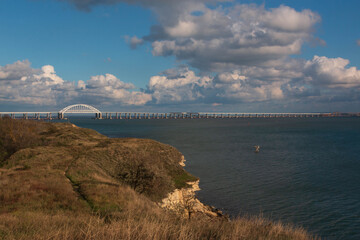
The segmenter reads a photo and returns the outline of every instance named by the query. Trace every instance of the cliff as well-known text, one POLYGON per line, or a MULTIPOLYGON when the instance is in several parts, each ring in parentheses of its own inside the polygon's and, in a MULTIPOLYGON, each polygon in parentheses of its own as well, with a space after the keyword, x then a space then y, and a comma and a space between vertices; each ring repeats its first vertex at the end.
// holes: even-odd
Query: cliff
MULTIPOLYGON (((188 186, 180 189, 176 189, 168 194, 166 198, 162 199, 162 200, 158 205, 163 208, 175 212, 181 216, 185 218, 203 217, 212 218, 219 218, 228 219, 228 217, 224 215, 221 211, 213 207, 204 204, 199 201, 196 197, 196 191, 200 190, 199 184, 199 180, 192 182, 187 182, 188 186)), ((185 159, 183 155, 179 164, 180 166, 185 167, 185 159)))
POLYGON ((211 207, 205 205, 196 199, 195 192, 199 190, 198 179, 183 169, 184 158, 178 150, 171 146, 147 139, 110 139, 93 130, 80 128, 71 124, 38 122, 21 120, 0 119, 0 239, 7 239, 219 239, 308 239, 312 237, 302 229, 286 226, 260 218, 240 218, 229 221, 218 211, 211 207))

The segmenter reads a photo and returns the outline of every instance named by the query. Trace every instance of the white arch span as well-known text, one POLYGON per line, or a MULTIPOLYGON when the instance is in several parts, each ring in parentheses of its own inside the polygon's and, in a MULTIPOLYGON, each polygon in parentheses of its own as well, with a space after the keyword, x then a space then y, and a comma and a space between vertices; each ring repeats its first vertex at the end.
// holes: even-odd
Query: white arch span
POLYGON ((94 107, 86 104, 75 104, 66 107, 59 111, 60 114, 71 113, 100 113, 101 115, 101 111, 100 111, 94 107))

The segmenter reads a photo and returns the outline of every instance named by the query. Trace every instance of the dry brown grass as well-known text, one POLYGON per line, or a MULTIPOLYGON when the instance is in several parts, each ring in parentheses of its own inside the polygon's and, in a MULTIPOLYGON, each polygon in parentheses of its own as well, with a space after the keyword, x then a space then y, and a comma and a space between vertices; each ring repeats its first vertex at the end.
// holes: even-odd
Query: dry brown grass
POLYGON ((0 120, 0 129, 4 135, 0 137, 2 143, 0 151, 6 151, 6 158, 2 158, 3 165, 0 169, 0 239, 204 239, 309 239, 313 237, 302 229, 271 222, 259 217, 255 218, 238 218, 229 222, 223 219, 210 219, 200 217, 189 219, 183 219, 173 213, 162 209, 155 203, 175 188, 186 187, 186 181, 197 179, 185 172, 178 163, 182 155, 174 148, 151 140, 141 139, 109 139, 91 130, 76 128, 68 124, 49 124, 5 119, 5 123, 0 120), (10 126, 15 130, 9 135, 4 129, 10 126), (29 144, 23 140, 33 138, 29 144), (25 134, 20 133, 20 129, 25 129, 25 134))
POLYGON ((182 239, 186 240, 195 239, 311 239, 311 237, 303 230, 272 223, 263 219, 258 218, 246 219, 242 218, 230 222, 202 220, 185 220, 164 214, 154 217, 150 215, 139 218, 130 214, 111 222, 107 222, 99 216, 78 214, 78 215, 59 213, 52 215, 39 212, 27 212, 15 214, 4 214, 0 215, 0 236, 6 239, 92 239, 156 239, 182 239))

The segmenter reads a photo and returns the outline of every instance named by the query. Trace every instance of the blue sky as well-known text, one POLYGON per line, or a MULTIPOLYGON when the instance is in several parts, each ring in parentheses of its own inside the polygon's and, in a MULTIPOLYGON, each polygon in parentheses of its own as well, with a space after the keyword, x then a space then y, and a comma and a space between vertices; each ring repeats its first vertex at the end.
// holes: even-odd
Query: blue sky
POLYGON ((302 111, 360 111, 360 42, 359 14, 360 2, 355 0, 283 1, 258 1, 254 0, 225 2, 210 0, 190 1, 155 0, 151 1, 135 0, 131 6, 124 0, 95 0, 93 5, 84 4, 83 0, 1 0, 0 8, 0 110, 19 109, 52 109, 78 102, 88 103, 107 109, 169 110, 226 111, 277 111, 281 112, 302 111), (159 34, 151 30, 154 26, 161 30, 159 34), (136 49, 131 48, 131 42, 136 45, 136 49))

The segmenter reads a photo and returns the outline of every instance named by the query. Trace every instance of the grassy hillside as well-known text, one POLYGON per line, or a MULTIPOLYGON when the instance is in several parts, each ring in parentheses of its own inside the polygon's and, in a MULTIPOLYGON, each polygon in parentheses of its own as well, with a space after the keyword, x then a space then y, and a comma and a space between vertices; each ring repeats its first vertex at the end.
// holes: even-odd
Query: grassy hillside
POLYGON ((198 179, 185 171, 179 164, 182 155, 175 148, 152 140, 142 139, 110 139, 92 130, 79 128, 70 124, 50 123, 5 119, 0 119, 0 239, 7 239, 308 239, 312 237, 303 230, 270 222, 260 218, 241 218, 232 220, 200 218, 184 219, 172 212, 163 210, 156 204, 170 192, 178 188, 188 187, 186 183, 198 179))

